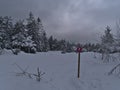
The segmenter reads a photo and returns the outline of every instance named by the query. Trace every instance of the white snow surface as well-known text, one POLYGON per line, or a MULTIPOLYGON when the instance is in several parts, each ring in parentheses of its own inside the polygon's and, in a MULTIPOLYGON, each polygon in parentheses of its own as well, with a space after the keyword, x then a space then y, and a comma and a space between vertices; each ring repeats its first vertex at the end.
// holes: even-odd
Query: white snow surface
POLYGON ((94 58, 94 53, 81 53, 81 68, 80 77, 78 80, 77 75, 77 61, 78 63, 77 57, 78 59, 77 53, 74 53, 62 54, 59 52, 50 52, 44 53, 30 54, 26 54, 22 52, 18 55, 6 54, 0 55, 0 90, 120 90, 120 78, 117 77, 113 75, 110 76, 109 77, 107 73, 119 62, 115 63, 102 63, 100 59, 100 55, 98 54, 96 54, 96 58, 94 58), (26 69, 24 68, 28 67, 27 72, 32 73, 36 73, 37 71, 37 67, 41 68, 40 69, 40 71, 45 72, 45 73, 42 77, 41 81, 39 82, 35 80, 35 78, 30 79, 29 77, 23 76, 17 76, 16 73, 20 73, 21 71, 15 64, 15 63, 19 65, 22 69, 26 69))

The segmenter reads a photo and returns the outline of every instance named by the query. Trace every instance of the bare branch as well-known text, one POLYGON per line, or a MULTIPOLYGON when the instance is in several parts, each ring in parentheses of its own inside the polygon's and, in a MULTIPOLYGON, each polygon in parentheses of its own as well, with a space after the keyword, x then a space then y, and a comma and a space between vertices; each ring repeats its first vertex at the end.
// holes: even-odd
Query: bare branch
POLYGON ((34 74, 27 72, 28 66, 25 70, 23 69, 19 66, 19 65, 15 63, 15 65, 23 72, 15 74, 18 76, 22 76, 22 75, 26 76, 30 78, 34 78, 32 77, 35 76, 36 80, 40 82, 40 81, 42 77, 45 73, 40 71, 38 66, 37 70, 37 74, 34 74))
POLYGON ((117 69, 118 66, 119 68, 120 64, 117 65, 107 74, 110 75, 117 69))

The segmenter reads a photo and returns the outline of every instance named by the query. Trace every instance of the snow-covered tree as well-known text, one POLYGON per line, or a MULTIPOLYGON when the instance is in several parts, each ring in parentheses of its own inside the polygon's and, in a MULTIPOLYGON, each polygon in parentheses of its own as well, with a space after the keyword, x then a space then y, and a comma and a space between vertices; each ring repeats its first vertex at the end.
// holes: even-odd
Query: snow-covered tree
POLYGON ((115 39, 116 47, 116 52, 120 52, 120 21, 116 23, 116 33, 117 31, 116 36, 116 41, 115 39))
POLYGON ((111 31, 110 27, 107 26, 105 31, 105 35, 104 35, 101 37, 103 45, 104 44, 109 44, 109 45, 113 44, 114 40, 113 35, 109 32, 111 31))
POLYGON ((62 50, 64 52, 66 52, 67 48, 67 44, 65 40, 61 40, 60 43, 60 47, 61 45, 60 50, 62 50))
POLYGON ((3 48, 5 47, 4 39, 6 35, 6 34, 3 28, 3 19, 4 18, 0 17, 0 47, 3 48))
POLYGON ((105 33, 101 38, 101 47, 102 59, 106 58, 104 59, 108 61, 109 61, 110 57, 109 54, 113 52, 114 50, 114 40, 113 35, 109 32, 111 31, 110 27, 107 26, 105 32, 105 33))
POLYGON ((11 48, 11 42, 13 29, 13 25, 11 17, 5 16, 7 17, 0 17, 0 36, 2 43, 2 47, 5 48, 11 48))
POLYGON ((53 36, 50 36, 48 40, 49 44, 50 50, 53 50, 53 36))
POLYGON ((48 39, 47 38, 45 30, 43 28, 42 22, 41 19, 39 17, 37 18, 38 36, 40 37, 38 38, 39 40, 36 41, 36 43, 40 43, 40 45, 38 46, 39 47, 38 49, 40 49, 41 51, 48 51, 49 49, 48 39), (39 46, 40 46, 40 47, 39 46))
POLYGON ((14 27, 12 39, 12 46, 14 49, 16 49, 14 48, 19 49, 28 53, 35 53, 36 51, 36 46, 33 40, 32 41, 32 37, 28 35, 27 29, 25 27, 24 22, 20 20, 20 21, 17 22, 14 27))
POLYGON ((18 21, 14 26, 14 28, 12 38, 12 46, 13 48, 17 48, 21 49, 21 46, 24 40, 26 39, 27 35, 27 34, 25 30, 25 24, 24 26, 23 21, 18 21))
POLYGON ((48 43, 45 30, 43 28, 42 23, 39 17, 37 20, 36 20, 31 12, 29 15, 29 18, 27 20, 27 26, 28 34, 31 38, 32 36, 32 39, 36 45, 37 52, 38 51, 47 51, 48 45, 48 43))

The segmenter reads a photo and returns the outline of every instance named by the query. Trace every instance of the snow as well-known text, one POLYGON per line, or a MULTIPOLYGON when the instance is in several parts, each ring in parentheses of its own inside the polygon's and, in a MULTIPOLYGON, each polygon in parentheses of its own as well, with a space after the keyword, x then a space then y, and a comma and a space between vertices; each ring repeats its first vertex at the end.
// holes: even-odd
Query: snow
POLYGON ((100 58, 100 54, 88 53, 81 53, 81 68, 80 79, 77 78, 77 53, 74 53, 62 54, 59 52, 48 52, 33 54, 27 54, 22 52, 18 55, 6 54, 1 55, 0 58, 0 90, 120 90, 120 84, 119 86, 120 80, 120 78, 113 75, 108 76, 108 72, 119 62, 111 63, 105 63, 101 62, 100 58), (46 73, 42 76, 42 78, 40 82, 36 81, 35 78, 30 79, 29 77, 23 76, 16 76, 16 73, 20 73, 22 71, 14 64, 18 64, 22 69, 26 69, 28 66, 27 72, 32 73, 36 73, 39 66, 40 70, 41 71, 46 73), (93 57, 96 56, 96 58, 93 57))

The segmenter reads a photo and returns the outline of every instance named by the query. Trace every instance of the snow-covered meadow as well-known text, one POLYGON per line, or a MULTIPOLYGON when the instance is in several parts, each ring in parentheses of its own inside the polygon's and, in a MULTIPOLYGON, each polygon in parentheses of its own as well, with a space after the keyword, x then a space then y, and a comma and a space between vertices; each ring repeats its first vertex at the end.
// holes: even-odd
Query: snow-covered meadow
POLYGON ((100 59, 100 54, 88 53, 81 53, 81 68, 80 79, 77 78, 77 53, 72 53, 62 54, 59 52, 52 52, 32 54, 26 54, 22 52, 18 54, 20 55, 15 55, 7 53, 0 56, 0 90, 120 90, 120 78, 115 76, 116 75, 110 75, 109 77, 108 73, 118 62, 107 63, 103 63, 100 59), (21 73, 21 70, 15 65, 18 64, 22 69, 26 69, 27 67, 27 72, 32 73, 36 73, 37 71, 38 66, 40 70, 41 71, 46 73, 42 76, 42 78, 40 82, 36 81, 34 77, 30 78, 25 76, 19 75, 18 77, 17 73, 21 73), (96 55, 96 59, 95 57, 96 55))

